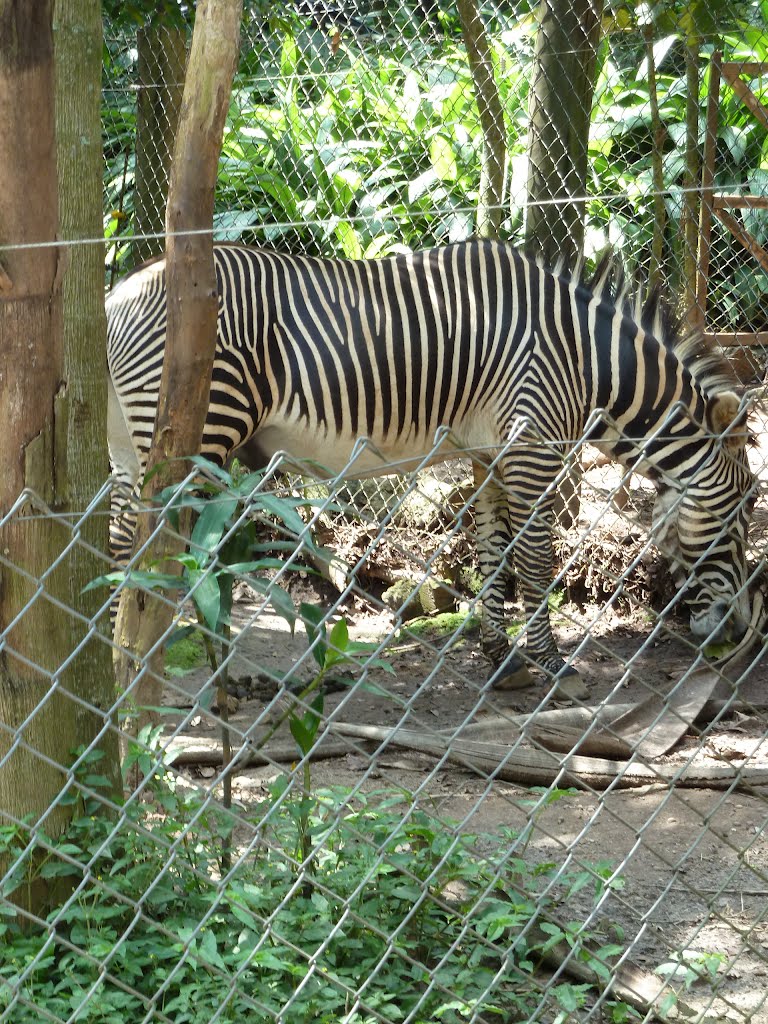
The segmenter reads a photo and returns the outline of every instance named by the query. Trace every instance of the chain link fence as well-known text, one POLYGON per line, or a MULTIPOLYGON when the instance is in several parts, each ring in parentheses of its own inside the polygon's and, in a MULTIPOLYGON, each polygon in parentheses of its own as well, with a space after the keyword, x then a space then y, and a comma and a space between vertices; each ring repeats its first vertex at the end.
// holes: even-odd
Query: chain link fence
MULTIPOLYGON (((652 518, 654 487, 604 460, 584 439, 572 447, 566 469, 578 467, 578 501, 555 529, 555 579, 546 594, 557 643, 588 684, 586 704, 562 702, 545 674, 529 690, 496 690, 478 644, 483 593, 475 546, 471 462, 459 460, 406 476, 316 481, 279 457, 258 475, 239 468, 191 474, 157 516, 157 530, 173 529, 173 510, 209 489, 207 527, 153 598, 174 608, 161 670, 163 702, 137 737, 134 726, 149 659, 110 708, 88 707, 121 735, 126 773, 139 781, 122 802, 111 795, 97 743, 73 754, 52 812, 75 808, 65 834, 0 809, 0 1022, 217 1022, 388 1024, 673 1020, 768 1024, 768 767, 763 626, 737 652, 694 644, 681 613, 681 595, 652 518)), ((745 385, 761 381, 768 322, 765 83, 768 13, 760 3, 650 7, 486 5, 478 13, 426 1, 398 4, 303 1, 288 7, 246 3, 241 62, 222 156, 215 237, 316 255, 370 258, 465 239, 490 219, 502 238, 544 247, 571 205, 584 217, 583 250, 590 262, 608 243, 642 280, 661 283, 693 326, 721 337, 745 385), (532 167, 535 111, 570 110, 571 94, 589 109, 581 164, 532 167), (480 117, 485 53, 504 120, 500 150, 480 117), (576 13, 580 45, 546 52, 540 25, 570 26, 576 13), (561 78, 542 89, 540 75, 577 54, 587 93, 561 78), (532 207, 558 214, 530 229, 532 207), (489 153, 504 169, 497 195, 489 153)), ((162 248, 163 206, 188 30, 183 18, 133 27, 118 20, 105 24, 105 225, 110 280, 162 248)), ((748 586, 761 593, 768 517, 762 495, 751 519, 748 586)), ((62 553, 86 544, 88 520, 107 513, 109 482, 80 519, 62 522, 62 553)), ((750 463, 761 481, 768 465, 763 393, 754 389, 750 463)), ((506 608, 510 640, 524 643, 528 626, 512 580, 506 608)), ((40 497, 26 492, 0 522, 55 514, 40 497)), ((101 614, 81 627, 113 649, 106 584, 101 614)), ((62 692, 61 667, 38 666, 53 694, 62 692)), ((46 599, 53 566, 35 581, 35 600, 46 599)), ((29 576, 0 553, 4 580, 29 576)), ((26 722, 10 739, 11 751, 27 744, 26 722)), ((147 578, 112 579, 118 590, 147 578)), ((9 630, 0 653, 14 654, 9 630)))

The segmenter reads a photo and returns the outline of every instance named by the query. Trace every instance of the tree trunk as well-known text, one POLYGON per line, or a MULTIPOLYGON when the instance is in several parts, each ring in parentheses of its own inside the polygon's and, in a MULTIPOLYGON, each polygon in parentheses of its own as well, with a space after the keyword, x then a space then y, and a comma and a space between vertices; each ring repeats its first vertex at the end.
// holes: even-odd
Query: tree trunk
POLYGON ((477 234, 484 238, 497 238, 501 221, 506 151, 506 138, 503 108, 494 77, 492 56, 482 21, 474 0, 457 0, 458 9, 469 62, 483 135, 483 150, 477 214, 477 234))
POLYGON ((134 235, 136 239, 132 246, 132 266, 163 252, 165 244, 164 235, 166 207, 172 154, 179 123, 185 72, 187 35, 185 27, 152 22, 139 30, 137 37, 138 65, 138 81, 134 207, 134 235))
POLYGON ((580 255, 583 247, 588 145, 596 62, 603 5, 602 0, 541 0, 536 48, 536 62, 531 91, 528 190, 526 238, 550 260, 563 256, 569 265, 580 255))
MULTIPOLYGON (((146 497, 183 478, 188 468, 182 458, 199 451, 207 411, 216 338, 217 294, 212 251, 212 223, 218 162, 238 51, 242 0, 202 0, 197 9, 178 135, 174 152, 166 222, 167 335, 157 415, 147 470, 160 467, 151 480, 146 497)), ((150 709, 159 707, 162 693, 162 641, 172 622, 170 606, 139 591, 126 591, 121 598, 115 634, 120 650, 116 658, 118 684, 132 693, 140 711, 133 732, 155 717, 150 709), (154 651, 148 672, 137 674, 150 651, 154 651)), ((166 531, 157 534, 142 564, 180 552, 179 540, 166 531)), ((157 524, 141 515, 134 543, 135 552, 147 541, 157 524)))
MULTIPOLYGON (((560 257, 571 267, 583 252, 585 203, 588 163, 588 144, 593 96, 597 46, 599 41, 603 0, 540 0, 534 76, 531 88, 528 188, 528 203, 526 217, 526 240, 551 263, 560 257)), ((569 529, 578 517, 581 469, 576 464, 561 484, 555 499, 555 516, 562 529, 569 529)))
MULTIPOLYGON (((63 320, 64 381, 55 399, 56 443, 56 506, 74 513, 88 508, 109 475, 106 420, 107 384, 104 362, 106 347, 106 319, 104 309, 104 258, 102 245, 87 241, 68 247, 61 277, 63 320)), ((60 237, 69 242, 98 239, 103 233, 102 207, 103 167, 101 124, 102 25, 100 0, 56 0, 54 20, 56 123, 60 237)), ((115 694, 108 613, 100 622, 102 638, 80 619, 70 618, 70 649, 79 651, 62 677, 65 685, 91 707, 106 711, 114 705, 115 694)), ((105 563, 94 552, 108 552, 108 504, 108 500, 78 524, 83 543, 74 548, 58 576, 58 597, 90 624, 104 601, 103 592, 82 592, 87 583, 105 571, 105 563)), ((122 792, 117 734, 112 727, 97 744, 107 756, 98 769, 112 781, 115 792, 122 792)), ((90 744, 106 723, 104 717, 76 704, 77 745, 90 744)))
MULTIPOLYGON (((30 815, 33 825, 44 820, 47 835, 60 833, 73 808, 57 803, 67 785, 73 747, 90 744, 100 731, 109 732, 110 719, 85 707, 82 702, 108 711, 114 696, 107 662, 99 658, 101 644, 78 615, 89 613, 78 591, 93 569, 89 559, 73 540, 70 512, 91 503, 91 482, 66 444, 75 438, 74 453, 92 461, 94 450, 84 451, 85 439, 95 428, 85 396, 90 380, 77 378, 78 357, 64 358, 61 282, 70 272, 55 240, 59 231, 54 95, 53 0, 26 5, 0 1, 0 243, 27 247, 5 249, 0 277, 0 564, 0 814, 14 822, 30 815)), ((80 190, 90 187, 96 226, 82 225, 83 234, 101 234, 101 141, 99 119, 101 59, 101 22, 97 3, 75 5, 58 0, 59 21, 72 28, 63 35, 62 61, 67 47, 77 45, 77 82, 67 77, 67 112, 60 114, 67 133, 61 148, 62 186, 72 188, 65 207, 68 223, 74 224, 80 214, 80 190), (71 167, 81 148, 98 172, 89 182, 71 167)), ((103 271, 86 281, 73 269, 67 293, 90 287, 94 293, 85 300, 103 302, 103 271)), ((94 470, 100 485, 105 477, 105 434, 101 437, 103 471, 94 470)), ((84 523, 85 536, 98 542, 98 527, 84 523)), ((89 373, 96 374, 103 360, 90 353, 89 373)), ((71 268, 78 267, 79 257, 73 254, 71 268)), ((41 893, 28 894, 34 903, 41 893)))
POLYGON ((650 115, 654 142, 652 154, 653 204, 654 215, 651 259, 648 280, 649 287, 653 288, 663 284, 664 237, 666 226, 666 210, 664 194, 664 179, 663 160, 664 146, 666 139, 666 129, 659 112, 657 82, 657 76, 654 53, 654 28, 653 21, 649 19, 645 29, 646 53, 650 115))
POLYGON ((681 228, 684 307, 691 331, 702 325, 702 320, 697 307, 698 249, 698 235, 700 215, 700 167, 699 130, 699 51, 702 39, 692 33, 686 38, 685 53, 687 90, 686 101, 686 125, 685 170, 683 186, 681 228))

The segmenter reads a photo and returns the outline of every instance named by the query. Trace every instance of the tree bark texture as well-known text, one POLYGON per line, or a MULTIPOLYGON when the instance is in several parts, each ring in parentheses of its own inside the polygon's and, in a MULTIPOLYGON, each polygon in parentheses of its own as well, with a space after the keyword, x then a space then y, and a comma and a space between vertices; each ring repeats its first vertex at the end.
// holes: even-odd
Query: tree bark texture
POLYGON ((72 811, 57 805, 57 797, 66 787, 72 747, 78 740, 78 717, 59 669, 72 651, 70 615, 54 602, 67 569, 62 559, 51 572, 71 537, 70 530, 45 513, 45 505, 57 512, 62 480, 54 459, 57 445, 56 399, 64 385, 57 234, 56 155, 53 100, 54 86, 52 0, 26 5, 0 0, 0 258, 3 270, 0 297, 0 508, 0 817, 14 821, 29 815, 54 836, 72 811), (28 486, 36 495, 22 495, 28 486))
MULTIPOLYGON (((103 158, 101 128, 102 22, 100 0, 57 0, 54 13, 55 95, 59 209, 59 235, 67 245, 62 261, 61 286, 63 313, 64 377, 55 402, 57 487, 56 505, 76 515, 88 507, 109 475, 106 422, 107 386, 104 362, 106 347, 106 319, 104 309, 104 246, 93 243, 103 235, 102 204, 103 158)), ((115 703, 109 616, 105 614, 97 629, 96 616, 105 599, 102 591, 82 592, 88 582, 104 572, 106 563, 93 552, 108 552, 108 502, 79 524, 82 543, 73 548, 58 581, 60 600, 83 618, 70 618, 70 649, 79 651, 62 677, 64 686, 93 708, 107 710, 115 703)), ((108 727, 98 744, 107 756, 98 770, 111 779, 115 792, 121 791, 118 743, 113 722, 79 703, 73 706, 77 744, 90 744, 98 731, 108 727)))
POLYGON ((164 231, 171 162, 181 109, 186 64, 187 34, 184 27, 153 22, 139 30, 137 38, 138 64, 138 84, 135 163, 134 232, 136 239, 132 247, 132 264, 136 265, 163 252, 165 246, 164 231))
MULTIPOLYGON (((51 243, 57 232, 57 198, 53 98, 52 0, 42 0, 22 13, 16 3, 1 0, 0 17, 0 246, 41 246, 0 250, 3 270, 0 306, 0 491, 0 779, 0 817, 17 821, 30 812, 37 821, 63 783, 59 737, 51 726, 51 712, 62 714, 65 702, 51 690, 62 644, 62 616, 54 610, 35 582, 49 569, 57 540, 52 521, 36 516, 36 502, 28 500, 9 518, 5 518, 25 486, 33 487, 43 501, 53 501, 54 399, 62 378, 61 310, 57 285, 58 251, 51 243)), ((54 833, 66 815, 54 813, 45 826, 54 833)))
POLYGON ((483 135, 483 148, 477 216, 477 234, 484 238, 497 238, 501 221, 506 157, 506 135, 503 108, 494 76, 493 59, 481 16, 474 0, 457 0, 458 7, 483 135))
POLYGON ((602 0, 540 0, 534 76, 531 87, 528 188, 526 239, 551 260, 562 255, 569 264, 579 256, 583 247, 588 144, 593 96, 597 46, 599 41, 603 4, 602 0))
MULTIPOLYGON (((187 468, 183 458, 199 451, 207 411, 216 338, 217 296, 212 247, 212 228, 215 186, 224 127, 238 53, 242 0, 202 0, 197 9, 179 129, 175 146, 166 219, 167 334, 158 408, 148 469, 157 468, 144 497, 184 478, 187 468)), ((120 651, 116 659, 118 684, 131 692, 140 712, 134 731, 154 716, 141 710, 159 706, 162 689, 162 641, 172 622, 170 606, 139 591, 125 591, 121 600, 115 635, 120 651)), ((166 531, 157 534, 143 564, 180 552, 180 540, 166 531)), ((147 542, 156 523, 141 515, 134 544, 135 552, 147 542)))

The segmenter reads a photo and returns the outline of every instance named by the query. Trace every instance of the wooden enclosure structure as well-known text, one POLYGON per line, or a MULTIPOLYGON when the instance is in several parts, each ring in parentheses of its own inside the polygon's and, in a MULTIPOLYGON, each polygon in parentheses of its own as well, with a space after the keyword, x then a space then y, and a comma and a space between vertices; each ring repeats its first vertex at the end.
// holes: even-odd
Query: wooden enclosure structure
MULTIPOLYGON (((768 196, 743 194, 717 194, 714 184, 721 80, 725 80, 753 115, 768 129, 768 108, 760 102, 741 75, 747 75, 753 80, 768 73, 768 63, 738 62, 723 62, 721 51, 716 51, 711 58, 710 80, 702 173, 696 308, 693 315, 699 326, 706 332, 707 291, 709 274, 712 218, 717 218, 768 275, 768 252, 746 229, 731 211, 739 209, 768 209, 768 196)), ((756 332, 719 332, 706 335, 722 347, 768 346, 768 330, 756 332)))

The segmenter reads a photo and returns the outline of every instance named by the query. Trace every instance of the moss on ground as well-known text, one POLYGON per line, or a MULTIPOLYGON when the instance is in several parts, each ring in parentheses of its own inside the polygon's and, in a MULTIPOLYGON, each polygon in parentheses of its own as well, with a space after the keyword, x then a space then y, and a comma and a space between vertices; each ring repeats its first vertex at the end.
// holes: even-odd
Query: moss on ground
POLYGON ((477 616, 463 612, 444 612, 432 616, 416 618, 410 621, 400 631, 401 638, 411 637, 432 640, 439 639, 450 635, 463 625, 465 630, 476 628, 480 624, 477 616))
POLYGON ((206 663, 206 653, 202 637, 199 632, 195 632, 172 644, 166 649, 165 660, 166 672, 172 675, 182 675, 195 669, 206 663))

